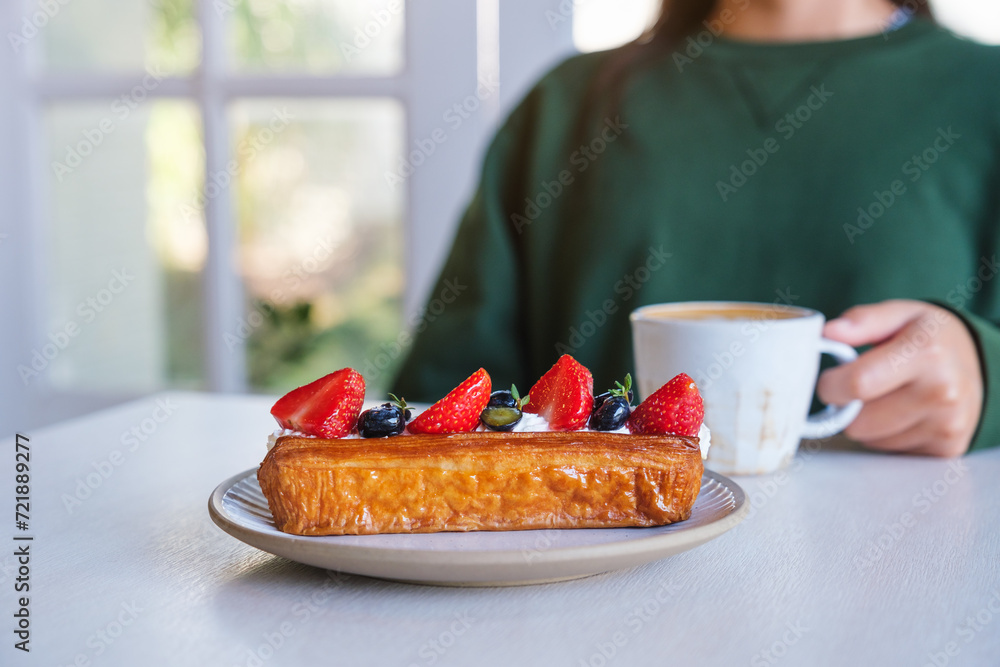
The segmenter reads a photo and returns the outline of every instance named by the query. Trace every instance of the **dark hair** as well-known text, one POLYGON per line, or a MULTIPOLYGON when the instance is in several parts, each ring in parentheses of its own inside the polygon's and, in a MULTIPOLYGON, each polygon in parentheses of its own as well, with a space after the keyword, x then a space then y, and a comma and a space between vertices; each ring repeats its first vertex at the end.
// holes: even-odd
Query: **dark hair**
MULTIPOLYGON (((611 110, 616 109, 620 91, 630 75, 637 69, 674 50, 684 38, 696 32, 702 27, 719 0, 661 0, 656 19, 651 26, 635 40, 613 51, 596 74, 585 97, 584 108, 592 108, 602 100, 610 101, 611 110)), ((895 5, 913 15, 933 20, 933 15, 927 0, 889 0, 895 5)))

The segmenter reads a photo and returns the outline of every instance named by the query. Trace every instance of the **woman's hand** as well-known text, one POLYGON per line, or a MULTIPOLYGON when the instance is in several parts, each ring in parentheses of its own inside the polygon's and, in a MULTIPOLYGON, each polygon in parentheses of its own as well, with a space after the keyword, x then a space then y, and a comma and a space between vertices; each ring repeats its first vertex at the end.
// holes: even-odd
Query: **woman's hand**
POLYGON ((946 309, 920 301, 892 300, 875 304, 853 307, 825 325, 824 336, 853 346, 870 345, 875 346, 851 363, 829 369, 821 375, 818 385, 818 395, 826 404, 843 405, 854 399, 862 399, 865 404, 859 416, 845 431, 848 436, 873 449, 946 457, 959 456, 966 451, 977 427, 982 407, 983 385, 980 362, 974 340, 963 322, 946 309))

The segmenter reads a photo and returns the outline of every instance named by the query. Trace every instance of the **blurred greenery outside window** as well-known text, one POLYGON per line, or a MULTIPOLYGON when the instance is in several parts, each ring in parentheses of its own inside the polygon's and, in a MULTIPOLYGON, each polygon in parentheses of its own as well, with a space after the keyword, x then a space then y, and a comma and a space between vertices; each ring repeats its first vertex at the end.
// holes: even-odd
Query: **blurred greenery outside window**
MULTIPOLYGON (((401 200, 387 187, 383 174, 402 149, 403 111, 397 101, 381 99, 297 100, 238 101, 230 108, 239 172, 236 190, 240 263, 250 304, 238 338, 246 339, 251 384, 255 387, 276 390, 308 382, 323 374, 348 365, 360 369, 377 353, 378 345, 396 338, 402 325, 402 296, 403 290, 401 200)), ((386 391, 392 372, 366 378, 374 391, 386 391)))

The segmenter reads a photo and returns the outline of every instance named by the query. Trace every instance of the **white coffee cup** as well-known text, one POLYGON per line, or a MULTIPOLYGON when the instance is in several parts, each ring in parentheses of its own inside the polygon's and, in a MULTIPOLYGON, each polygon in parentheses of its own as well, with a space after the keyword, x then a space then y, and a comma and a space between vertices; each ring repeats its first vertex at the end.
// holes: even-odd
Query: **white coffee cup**
POLYGON ((643 399, 682 371, 693 378, 704 400, 705 423, 712 433, 707 467, 724 474, 761 474, 776 471, 791 462, 801 439, 830 437, 846 428, 862 409, 860 400, 841 407, 829 406, 817 415, 808 416, 822 353, 831 355, 841 364, 857 358, 856 350, 845 344, 821 337, 825 317, 818 311, 798 307, 740 302, 687 302, 645 306, 631 313, 638 392, 643 399))

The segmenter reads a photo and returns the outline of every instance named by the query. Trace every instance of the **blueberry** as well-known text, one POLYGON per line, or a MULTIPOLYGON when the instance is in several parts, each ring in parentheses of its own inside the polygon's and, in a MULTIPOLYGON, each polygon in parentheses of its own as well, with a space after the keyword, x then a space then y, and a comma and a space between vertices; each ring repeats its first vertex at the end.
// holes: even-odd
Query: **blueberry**
POLYGON ((607 396, 593 412, 589 420, 590 428, 597 431, 614 431, 624 426, 631 412, 629 402, 622 396, 607 396))
POLYGON ((496 407, 511 408, 519 408, 517 399, 513 395, 511 391, 507 390, 500 390, 492 392, 486 408, 496 407))
POLYGON ((406 426, 404 410, 390 403, 386 403, 380 406, 367 410, 360 415, 358 423, 358 430, 360 435, 365 438, 373 438, 395 436, 403 432, 406 426))
POLYGON ((630 406, 634 398, 632 390, 632 382, 630 373, 625 375, 624 382, 616 382, 614 389, 603 393, 595 397, 593 403, 592 412, 598 411, 603 404, 611 397, 624 397, 626 400, 626 405, 630 406))
MULTIPOLYGON (((594 397, 593 411, 597 411, 606 400, 617 395, 609 391, 594 397)), ((633 393, 630 389, 627 394, 627 401, 630 406, 633 399, 633 393)))

